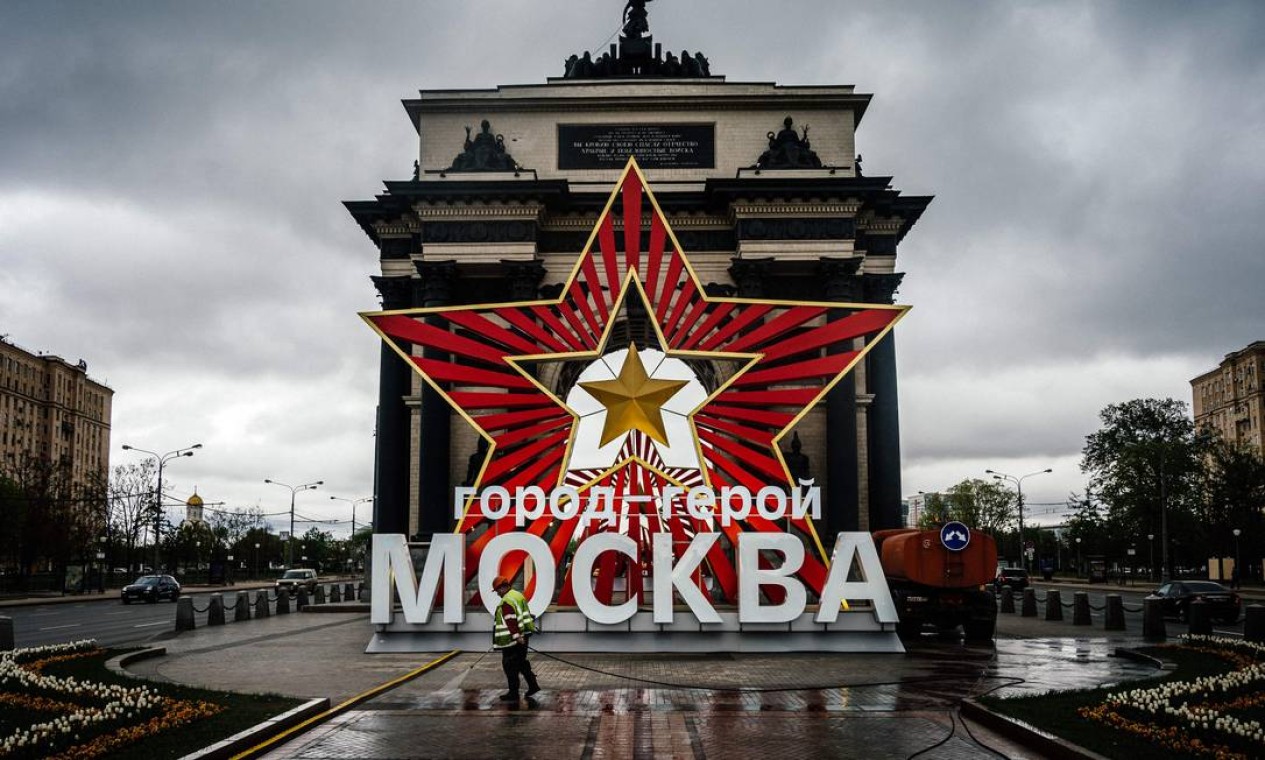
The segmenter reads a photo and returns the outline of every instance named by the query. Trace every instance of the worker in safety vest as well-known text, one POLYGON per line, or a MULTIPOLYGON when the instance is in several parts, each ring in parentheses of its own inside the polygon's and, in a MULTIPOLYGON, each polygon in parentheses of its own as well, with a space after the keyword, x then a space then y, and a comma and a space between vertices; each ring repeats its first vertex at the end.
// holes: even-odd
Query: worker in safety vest
POLYGON ((536 632, 535 622, 526 599, 522 593, 512 588, 509 579, 502 576, 495 576, 492 587, 501 598, 495 613, 494 639, 493 646, 501 651, 503 669, 508 681, 508 692, 500 697, 501 701, 517 701, 519 697, 519 675, 523 676, 529 686, 525 696, 530 697, 541 690, 527 658, 528 652, 528 636, 536 632))

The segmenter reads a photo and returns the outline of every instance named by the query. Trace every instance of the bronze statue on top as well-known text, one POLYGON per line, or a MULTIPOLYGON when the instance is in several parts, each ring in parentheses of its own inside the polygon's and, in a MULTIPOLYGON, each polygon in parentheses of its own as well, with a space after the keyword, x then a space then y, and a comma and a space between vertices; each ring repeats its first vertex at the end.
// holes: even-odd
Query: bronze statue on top
POLYGON ((768 149, 760 157, 756 165, 756 169, 779 169, 822 168, 823 164, 815 152, 811 150, 811 144, 808 138, 808 126, 802 127, 802 134, 795 131, 792 117, 787 116, 784 121, 784 128, 776 134, 771 131, 767 133, 768 149))
POLYGON ((648 16, 646 4, 652 0, 628 0, 623 13, 624 25, 622 30, 623 36, 629 39, 640 39, 642 35, 649 33, 648 16))
POLYGON ((467 126, 463 152, 456 157, 446 171, 461 172, 516 171, 519 167, 511 155, 506 151, 503 134, 492 135, 489 121, 485 119, 481 122, 481 133, 472 137, 472 128, 467 126))
POLYGON ((627 0, 622 17, 623 24, 618 45, 611 43, 609 51, 596 56, 586 50, 582 55, 571 55, 565 60, 563 77, 567 79, 632 78, 699 78, 711 76, 709 60, 701 52, 691 55, 685 50, 679 59, 670 52, 664 57, 661 45, 655 43, 649 29, 647 4, 653 0, 627 0))

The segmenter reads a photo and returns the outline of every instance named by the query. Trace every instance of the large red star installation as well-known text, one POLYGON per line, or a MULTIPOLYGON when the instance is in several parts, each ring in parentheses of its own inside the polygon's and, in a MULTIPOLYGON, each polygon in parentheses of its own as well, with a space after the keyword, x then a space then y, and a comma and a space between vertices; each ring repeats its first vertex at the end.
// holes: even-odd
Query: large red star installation
MULTIPOLYGON (((653 534, 670 531, 680 553, 696 532, 720 529, 724 537, 709 553, 696 582, 713 601, 738 599, 732 549, 742 531, 795 532, 814 546, 797 575, 811 590, 819 593, 828 568, 824 551, 810 519, 769 520, 755 515, 727 526, 687 515, 682 496, 666 516, 653 502, 665 485, 744 486, 753 493, 770 484, 795 489, 778 442, 903 317, 905 306, 780 301, 707 296, 634 159, 630 159, 559 297, 553 300, 366 313, 361 316, 490 444, 475 488, 540 486, 546 493, 558 486, 614 488, 618 520, 557 519, 548 512, 523 528, 547 541, 559 568, 571 542, 601 531, 625 531, 639 543, 638 555, 648 561, 653 534), (665 467, 650 436, 636 429, 628 433, 614 466, 600 471, 568 469, 579 417, 523 363, 601 359, 622 306, 631 293, 644 301, 661 351, 669 357, 726 363, 737 368, 689 415, 701 469, 665 467), (424 358, 422 349, 433 349, 447 358, 424 358), (648 246, 642 251, 643 234, 648 230, 648 246)), ((476 573, 481 550, 496 534, 514 529, 511 520, 489 520, 471 499, 456 530, 467 534, 466 585, 476 573)), ((642 569, 609 551, 599 559, 595 591, 599 600, 611 602, 617 575, 626 578, 628 596, 641 595, 642 569)), ((512 577, 522 570, 524 556, 510 554, 501 570, 512 577)), ((569 566, 557 603, 574 605, 569 566)), ((422 505, 422 509, 451 509, 445 505, 422 505)))

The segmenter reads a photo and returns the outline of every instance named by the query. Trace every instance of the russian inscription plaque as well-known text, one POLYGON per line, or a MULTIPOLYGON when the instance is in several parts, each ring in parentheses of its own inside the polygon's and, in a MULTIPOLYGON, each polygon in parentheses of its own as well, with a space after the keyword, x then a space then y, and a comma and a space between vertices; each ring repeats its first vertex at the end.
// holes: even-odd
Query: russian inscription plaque
POLYGON ((713 124, 640 124, 558 125, 558 161, 560 170, 623 169, 629 156, 635 156, 641 168, 715 168, 715 132, 713 124))

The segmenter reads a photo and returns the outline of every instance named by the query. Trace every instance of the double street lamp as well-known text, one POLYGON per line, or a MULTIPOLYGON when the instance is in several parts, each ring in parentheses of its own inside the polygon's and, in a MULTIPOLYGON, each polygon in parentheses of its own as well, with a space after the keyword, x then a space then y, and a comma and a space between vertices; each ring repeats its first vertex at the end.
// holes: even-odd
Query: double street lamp
POLYGON ((1030 571, 1031 569, 1027 560, 1027 551, 1024 541, 1024 520, 1022 482, 1026 479, 1036 475, 1052 473, 1051 467, 1046 469, 1017 477, 989 469, 985 470, 986 474, 992 475, 995 480, 1012 482, 1016 485, 1017 493, 1018 517, 1019 521, 1018 530, 1022 566, 1030 571))
POLYGON ((121 448, 126 451, 135 451, 153 456, 157 462, 157 487, 154 508, 154 562, 153 569, 155 573, 159 572, 160 556, 159 542, 161 529, 161 522, 163 513, 162 492, 163 473, 166 462, 172 459, 185 456, 193 456, 194 450, 202 448, 202 444, 198 443, 185 448, 175 450, 162 454, 125 444, 121 448))
POLYGON ((323 480, 296 486, 293 486, 269 479, 264 479, 265 484, 274 484, 290 490, 291 494, 290 511, 290 527, 289 538, 286 549, 286 562, 287 568, 293 568, 293 548, 295 513, 295 496, 298 492, 306 490, 313 490, 323 484, 323 480))
POLYGON ((354 537, 356 530, 356 508, 359 504, 373 501, 371 497, 365 497, 357 499, 350 499, 331 495, 328 499, 344 502, 350 505, 352 511, 351 530, 351 537, 354 537))

